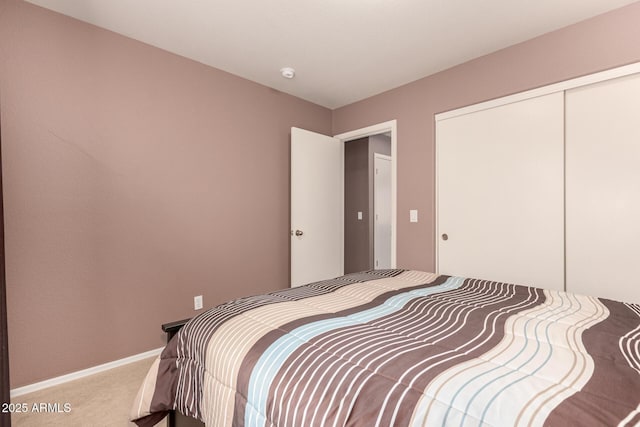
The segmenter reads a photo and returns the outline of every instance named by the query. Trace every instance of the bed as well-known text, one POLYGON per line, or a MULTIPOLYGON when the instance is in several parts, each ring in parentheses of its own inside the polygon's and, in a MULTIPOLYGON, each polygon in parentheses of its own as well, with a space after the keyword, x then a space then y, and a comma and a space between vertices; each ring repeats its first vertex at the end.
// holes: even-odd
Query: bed
POLYGON ((300 287, 235 300, 206 311, 187 322, 153 364, 134 402, 131 418, 141 427, 153 425, 173 410, 213 426, 588 426, 640 426, 640 305, 625 303, 513 284, 405 270, 381 270, 353 274, 300 287))

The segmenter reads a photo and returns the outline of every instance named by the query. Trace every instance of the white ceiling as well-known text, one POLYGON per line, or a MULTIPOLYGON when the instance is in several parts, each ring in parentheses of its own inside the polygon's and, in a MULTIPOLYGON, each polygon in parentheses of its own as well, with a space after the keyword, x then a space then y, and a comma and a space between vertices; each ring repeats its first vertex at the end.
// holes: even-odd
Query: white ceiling
POLYGON ((33 3, 73 17, 330 108, 336 108, 393 88, 522 41, 631 3, 635 0, 270 0, 29 0, 33 3), (294 80, 284 80, 278 71, 285 66, 294 67, 297 73, 294 80))

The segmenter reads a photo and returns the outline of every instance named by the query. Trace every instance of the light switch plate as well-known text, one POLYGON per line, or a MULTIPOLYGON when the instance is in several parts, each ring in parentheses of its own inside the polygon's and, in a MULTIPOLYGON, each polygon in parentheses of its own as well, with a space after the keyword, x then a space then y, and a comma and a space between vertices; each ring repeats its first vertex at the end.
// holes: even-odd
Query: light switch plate
POLYGON ((418 210, 411 210, 409 211, 410 217, 410 222, 414 222, 414 223, 418 222, 418 210))
POLYGON ((203 296, 201 295, 199 295, 194 297, 194 310, 199 310, 203 308, 203 296))
POLYGON ((358 220, 362 220, 363 218, 363 213, 360 211, 358 211, 357 214, 357 218, 358 220))

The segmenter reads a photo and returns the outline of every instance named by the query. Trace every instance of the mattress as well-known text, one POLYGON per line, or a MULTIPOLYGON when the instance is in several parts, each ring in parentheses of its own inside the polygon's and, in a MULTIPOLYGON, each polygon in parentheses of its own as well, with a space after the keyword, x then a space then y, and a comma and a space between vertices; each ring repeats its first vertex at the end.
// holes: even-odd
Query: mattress
POLYGON ((383 270, 353 274, 300 287, 234 300, 209 310, 190 320, 173 338, 151 368, 134 402, 131 418, 140 426, 151 426, 173 409, 213 426, 561 426, 640 426, 640 305, 506 283, 405 270, 383 270))

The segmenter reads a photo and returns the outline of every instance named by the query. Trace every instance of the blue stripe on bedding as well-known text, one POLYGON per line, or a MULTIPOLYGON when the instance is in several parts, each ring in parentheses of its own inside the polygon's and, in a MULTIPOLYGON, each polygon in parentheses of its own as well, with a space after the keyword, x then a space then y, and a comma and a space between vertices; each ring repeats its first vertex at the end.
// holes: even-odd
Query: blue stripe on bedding
POLYGON ((449 277, 445 282, 439 285, 409 291, 393 296, 379 306, 344 317, 322 320, 299 327, 274 342, 262 355, 254 367, 249 383, 245 416, 245 425, 249 426, 260 425, 259 419, 263 419, 266 412, 266 400, 269 393, 263 392, 270 386, 286 359, 301 346, 308 341, 322 334, 338 328, 353 326, 372 321, 392 314, 398 311, 414 298, 454 290, 461 287, 465 279, 458 277, 449 277))

